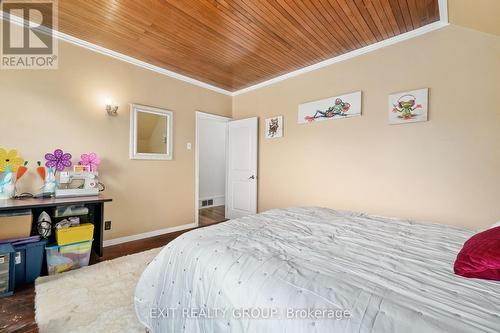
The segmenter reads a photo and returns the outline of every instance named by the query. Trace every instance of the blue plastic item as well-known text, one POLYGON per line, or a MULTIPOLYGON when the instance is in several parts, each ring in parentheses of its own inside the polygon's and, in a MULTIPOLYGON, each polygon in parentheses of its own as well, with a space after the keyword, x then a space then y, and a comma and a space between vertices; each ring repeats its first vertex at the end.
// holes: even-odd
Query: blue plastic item
POLYGON ((18 245, 14 245, 15 255, 15 287, 17 288, 26 284, 31 284, 40 276, 42 267, 43 265, 44 251, 47 240, 43 240, 33 243, 18 245))
POLYGON ((12 295, 14 290, 14 281, 15 277, 14 273, 15 251, 13 247, 9 244, 0 244, 0 298, 12 295))

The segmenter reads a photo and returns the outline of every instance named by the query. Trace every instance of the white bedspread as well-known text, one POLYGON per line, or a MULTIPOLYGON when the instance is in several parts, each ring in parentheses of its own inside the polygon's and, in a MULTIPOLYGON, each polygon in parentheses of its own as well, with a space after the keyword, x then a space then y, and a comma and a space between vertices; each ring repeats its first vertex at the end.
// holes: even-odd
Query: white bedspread
POLYGON ((136 311, 141 322, 153 332, 253 332, 257 333, 300 332, 401 332, 405 333, 458 332, 500 332, 500 283, 459 277, 453 274, 453 262, 462 245, 474 232, 456 227, 433 224, 419 224, 409 221, 342 212, 320 208, 293 208, 282 210, 273 210, 254 216, 239 219, 186 233, 167 245, 144 272, 137 286, 135 300, 136 311))

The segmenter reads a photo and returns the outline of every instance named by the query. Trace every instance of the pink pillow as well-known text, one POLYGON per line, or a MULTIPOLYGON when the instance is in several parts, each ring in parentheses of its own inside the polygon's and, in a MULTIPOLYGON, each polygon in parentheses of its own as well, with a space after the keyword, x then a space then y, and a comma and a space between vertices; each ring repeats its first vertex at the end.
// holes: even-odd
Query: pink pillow
POLYGON ((462 249, 455 260, 454 269, 455 274, 470 278, 476 278, 500 281, 500 226, 498 226, 476 234, 466 241, 462 249))

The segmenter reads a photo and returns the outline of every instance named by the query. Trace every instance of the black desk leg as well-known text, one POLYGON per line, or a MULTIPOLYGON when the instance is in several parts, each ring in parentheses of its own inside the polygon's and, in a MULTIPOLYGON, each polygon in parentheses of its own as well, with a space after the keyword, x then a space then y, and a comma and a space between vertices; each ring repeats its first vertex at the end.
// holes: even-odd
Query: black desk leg
POLYGON ((104 203, 95 203, 94 230, 94 239, 92 247, 95 252, 99 257, 103 257, 103 246, 104 224, 104 203))

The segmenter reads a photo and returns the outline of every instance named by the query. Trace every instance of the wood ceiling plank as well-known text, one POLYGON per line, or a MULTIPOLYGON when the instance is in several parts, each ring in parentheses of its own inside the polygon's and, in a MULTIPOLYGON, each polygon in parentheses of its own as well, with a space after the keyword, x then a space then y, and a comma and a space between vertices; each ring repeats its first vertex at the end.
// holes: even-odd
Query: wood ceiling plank
MULTIPOLYGON (((168 27, 157 25, 157 29, 162 29, 161 31, 166 34, 172 29, 175 29, 175 37, 183 42, 185 46, 202 55, 207 54, 211 55, 211 61, 216 62, 223 62, 225 66, 230 66, 232 62, 238 63, 243 66, 249 66, 245 71, 250 72, 252 68, 256 73, 262 73, 265 67, 274 65, 265 58, 258 57, 257 62, 253 65, 247 55, 247 51, 238 44, 226 39, 222 38, 218 35, 213 33, 207 26, 200 25, 199 29, 194 29, 194 25, 200 24, 189 16, 184 15, 173 6, 164 1, 164 6, 169 6, 171 15, 160 18, 160 21, 169 20, 175 21, 176 25, 168 27), (256 63, 261 62, 261 67, 256 63)), ((166 11, 159 11, 157 15, 161 15, 166 11)))
MULTIPOLYGON (((189 21, 185 21, 181 18, 175 18, 177 25, 170 27, 166 27, 162 25, 154 24, 149 31, 157 37, 157 44, 163 36, 171 36, 171 39, 175 39, 177 45, 187 53, 191 52, 191 56, 183 59, 191 59, 195 54, 199 62, 210 62, 221 66, 225 66, 229 69, 232 62, 240 61, 242 65, 248 66, 246 69, 247 72, 255 71, 257 73, 262 71, 264 67, 253 66, 251 63, 244 60, 246 54, 243 50, 239 50, 237 45, 228 45, 217 36, 212 34, 206 30, 198 30, 195 32, 189 30, 192 25, 189 21), (200 55, 207 55, 203 57, 200 55)), ((149 45, 151 48, 153 45, 149 45)))
POLYGON ((361 15, 362 22, 365 29, 369 29, 378 42, 385 39, 383 33, 384 29, 382 25, 378 26, 375 22, 375 18, 379 19, 375 10, 374 14, 374 18, 367 8, 363 1, 364 0, 355 0, 351 6, 357 10, 357 13, 361 15))
POLYGON ((438 20, 439 20, 439 10, 437 1, 431 0, 420 0, 416 2, 419 9, 421 13, 421 20, 419 25, 420 27, 429 24, 438 20))
POLYGON ((401 33, 407 32, 408 30, 403 17, 403 14, 400 7, 399 2, 398 0, 389 0, 390 6, 393 13, 398 26, 401 33))
POLYGON ((302 30, 297 28, 288 18, 286 15, 282 15, 278 8, 274 6, 272 1, 264 0, 257 0, 254 8, 257 12, 257 16, 266 16, 261 14, 266 11, 274 19, 274 23, 270 25, 275 33, 286 39, 292 48, 291 52, 298 52, 300 54, 309 54, 313 57, 318 56, 321 52, 328 56, 326 52, 310 40, 308 39, 306 34, 302 30))
MULTIPOLYGON (((278 46, 281 48, 280 57, 282 61, 284 57, 294 57, 298 61, 293 65, 300 66, 303 60, 303 52, 311 56, 313 55, 312 51, 296 43, 296 39, 292 38, 288 38, 291 32, 281 28, 282 24, 279 17, 277 17, 272 13, 268 11, 264 12, 254 12, 255 16, 261 19, 250 22, 252 26, 261 31, 266 40, 268 45, 278 46)), ((237 8, 238 13, 244 12, 241 8, 237 8)))
POLYGON ((438 0, 140 0, 59 0, 59 30, 70 35, 169 70, 177 72, 228 90, 236 90, 291 71, 411 30, 439 20, 438 0))
POLYGON ((380 6, 383 10, 386 18, 392 29, 394 35, 398 35, 402 33, 395 18, 395 15, 393 11, 390 3, 389 0, 374 0, 377 1, 380 5, 380 6))
POLYGON ((332 29, 328 29, 328 21, 314 5, 308 0, 299 0, 295 1, 301 9, 306 15, 311 23, 318 29, 322 31, 326 37, 329 42, 332 43, 337 53, 347 53, 350 49, 344 44, 340 41, 340 38, 335 36, 336 32, 335 33, 332 29))
POLYGON ((314 51, 317 55, 323 57, 327 57, 329 53, 325 49, 321 47, 319 42, 313 34, 312 34, 306 29, 285 9, 279 4, 277 0, 265 0, 277 11, 281 14, 288 27, 297 34, 300 38, 299 42, 309 45, 314 51))
POLYGON ((408 5, 406 0, 398 0, 399 6, 403 15, 403 19, 407 28, 407 31, 413 30, 413 25, 409 9, 408 5))
POLYGON ((348 31, 350 36, 352 36, 355 40, 358 48, 368 45, 365 40, 359 33, 352 23, 346 16, 344 12, 336 0, 325 0, 323 2, 326 8, 326 3, 327 1, 330 15, 332 15, 339 25, 343 27, 343 30, 348 31))
POLYGON ((294 1, 286 0, 276 0, 279 5, 292 17, 300 24, 300 26, 307 30, 308 32, 327 52, 336 54, 336 50, 334 50, 329 42, 327 37, 323 35, 322 31, 315 29, 315 27, 310 25, 308 18, 296 4, 294 1))
POLYGON ((359 33, 366 44, 370 44, 374 40, 376 39, 369 29, 369 28, 365 29, 360 22, 351 9, 349 0, 335 0, 338 4, 342 10, 344 14, 354 27, 355 31, 359 33))
POLYGON ((341 41, 351 48, 358 48, 362 47, 361 45, 351 32, 347 29, 345 25, 341 23, 335 11, 331 6, 328 0, 320 0, 316 1, 315 5, 322 14, 324 16, 325 16, 329 24, 339 36, 343 40, 341 41))
POLYGON ((417 29, 420 25, 419 22, 423 14, 417 6, 417 0, 407 0, 407 3, 413 27, 417 29))
MULTIPOLYGON (((246 9, 241 7, 235 0, 231 4, 227 3, 228 8, 232 8, 239 13, 249 19, 253 19, 251 23, 253 25, 258 29, 262 30, 269 40, 269 43, 273 44, 280 41, 284 48, 281 58, 294 55, 293 56, 303 60, 304 53, 312 57, 314 54, 312 50, 297 42, 303 39, 299 36, 297 36, 293 30, 288 30, 283 27, 283 25, 289 23, 289 22, 282 19, 279 14, 277 15, 276 11, 268 10, 261 10, 263 6, 259 6, 254 0, 252 6, 248 6, 246 9)), ((294 25, 288 25, 293 29, 294 25)))
POLYGON ((364 4, 372 17, 380 32, 382 33, 383 39, 385 39, 393 36, 391 27, 386 18, 382 7, 377 8, 375 4, 375 0, 363 0, 364 4))
MULTIPOLYGON (((248 28, 248 25, 240 24, 236 16, 232 15, 222 5, 218 8, 209 5, 209 1, 186 1, 190 4, 189 11, 185 13, 199 21, 222 38, 227 38, 227 43, 236 43, 246 49, 248 53, 252 53, 257 60, 266 62, 270 61, 275 65, 279 67, 283 57, 288 57, 288 61, 297 66, 301 63, 299 58, 292 53, 281 43, 275 41, 274 46, 282 46, 278 48, 270 46, 274 45, 270 41, 271 37, 268 38, 265 34, 260 33, 260 30, 248 28), (254 43, 257 39, 259 43, 254 43), (214 20, 219 17, 219 20, 214 20), (197 10, 194 8, 198 6, 197 10)), ((176 7, 184 12, 186 10, 185 6, 186 0, 181 1, 169 1, 176 7)))

